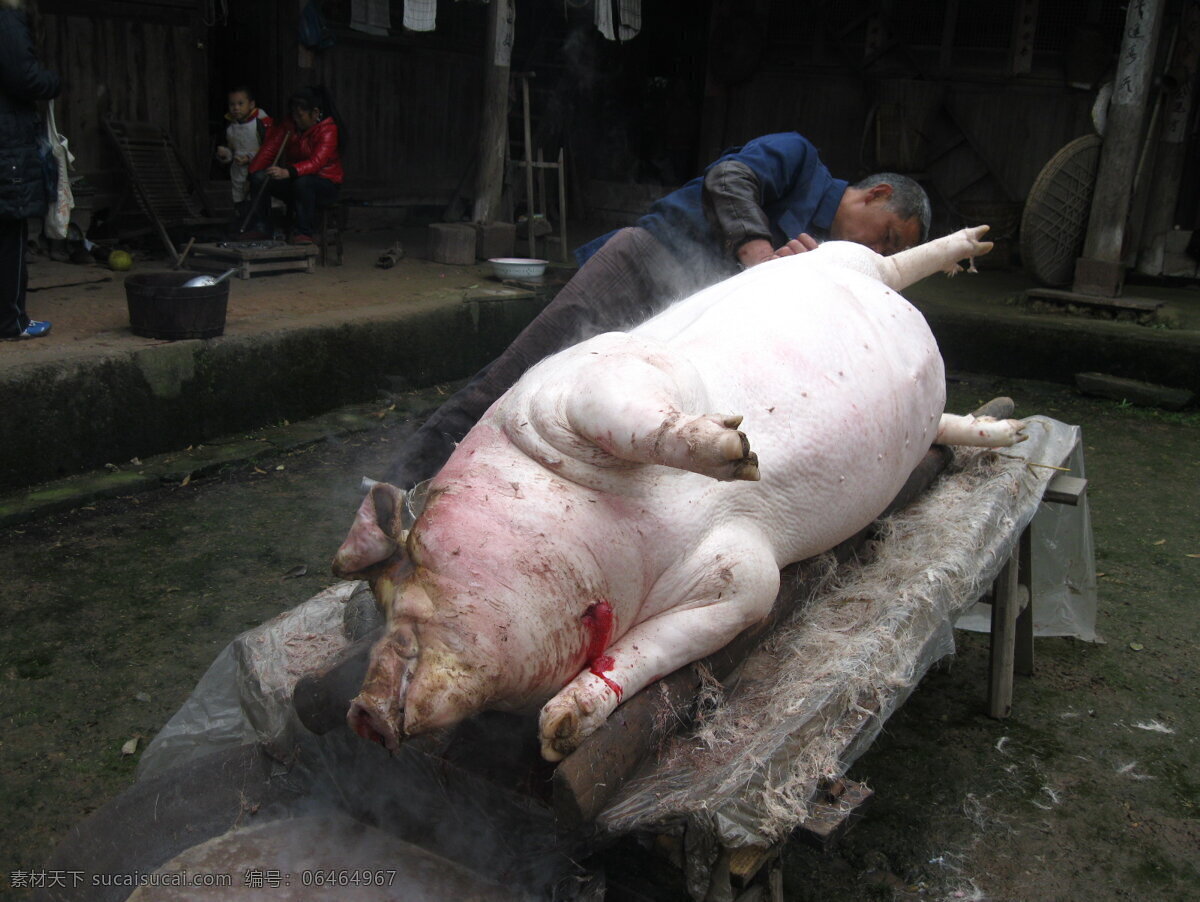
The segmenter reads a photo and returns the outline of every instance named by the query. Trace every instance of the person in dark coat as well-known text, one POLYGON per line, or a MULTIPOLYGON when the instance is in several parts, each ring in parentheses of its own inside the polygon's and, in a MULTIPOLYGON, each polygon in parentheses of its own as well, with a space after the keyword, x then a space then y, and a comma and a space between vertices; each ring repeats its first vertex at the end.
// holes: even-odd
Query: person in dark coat
POLYGON ((854 241, 886 256, 927 240, 932 213, 926 191, 908 176, 880 172, 851 185, 832 176, 809 141, 796 132, 763 135, 725 153, 696 178, 655 202, 635 226, 610 232, 575 251, 580 270, 504 352, 447 401, 405 442, 384 478, 403 489, 432 476, 488 407, 532 365, 562 348, 602 332, 628 329, 674 302, 768 259, 809 251, 826 239, 854 241))
POLYGON ((26 312, 27 269, 25 263, 27 237, 26 218, 44 216, 48 204, 41 158, 38 151, 40 124, 36 101, 53 99, 61 92, 59 75, 40 66, 36 58, 28 18, 20 0, 0 0, 0 337, 10 339, 42 337, 50 332, 50 322, 30 320, 26 312))

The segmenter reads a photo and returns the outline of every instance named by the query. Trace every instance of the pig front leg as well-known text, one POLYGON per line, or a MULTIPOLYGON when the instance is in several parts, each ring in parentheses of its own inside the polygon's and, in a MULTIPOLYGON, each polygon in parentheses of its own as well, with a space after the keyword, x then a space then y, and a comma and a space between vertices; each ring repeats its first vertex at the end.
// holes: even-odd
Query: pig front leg
POLYGON ((538 721, 542 755, 547 761, 558 761, 570 753, 606 721, 623 699, 632 696, 653 681, 721 649, 740 632, 769 614, 779 589, 779 569, 765 538, 731 534, 727 531, 706 541, 682 568, 661 578, 673 584, 664 587, 668 597, 680 597, 682 601, 633 626, 543 707, 538 721))
POLYGON ((1026 440, 1025 425, 1023 420, 1009 419, 999 420, 993 417, 985 416, 942 414, 935 443, 979 447, 1007 447, 1026 440))
POLYGON ((633 351, 609 355, 585 366, 578 384, 585 387, 566 396, 562 411, 572 433, 611 456, 627 462, 664 465, 724 480, 759 480, 758 460, 745 434, 737 430, 743 420, 740 415, 686 412, 687 395, 703 395, 687 384, 692 375, 667 362, 670 371, 633 351))

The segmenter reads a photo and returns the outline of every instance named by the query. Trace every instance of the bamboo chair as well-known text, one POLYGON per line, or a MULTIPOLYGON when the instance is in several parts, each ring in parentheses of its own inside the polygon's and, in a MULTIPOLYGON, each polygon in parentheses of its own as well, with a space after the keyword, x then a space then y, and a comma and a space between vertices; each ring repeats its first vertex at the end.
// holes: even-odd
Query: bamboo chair
POLYGON ((199 181, 192 173, 167 130, 160 126, 145 122, 105 119, 105 128, 117 149, 129 181, 126 196, 132 192, 141 211, 150 219, 174 263, 181 262, 181 255, 170 235, 170 229, 194 228, 229 224, 224 217, 214 216, 199 181))

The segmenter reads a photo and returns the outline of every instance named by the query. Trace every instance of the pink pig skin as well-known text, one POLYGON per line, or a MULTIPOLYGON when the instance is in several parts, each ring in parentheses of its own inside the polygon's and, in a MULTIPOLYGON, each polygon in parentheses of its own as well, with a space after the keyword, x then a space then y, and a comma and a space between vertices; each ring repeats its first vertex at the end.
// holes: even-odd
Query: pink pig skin
MULTIPOLYGON (((810 253, 770 261, 678 303, 631 332, 600 335, 538 363, 486 413, 432 482, 427 506, 402 546, 393 515, 397 490, 376 485, 334 564, 343 575, 369 570, 390 624, 348 718, 357 732, 395 749, 403 737, 449 725, 486 708, 541 709, 542 754, 553 761, 570 752, 626 698, 656 678, 716 650, 770 611, 782 566, 827 550, 876 518, 945 425, 952 440, 980 424, 943 416, 944 372, 935 341, 920 313, 896 292, 913 281, 991 249, 979 226, 885 259, 858 245, 831 242, 810 253)), ((985 424, 983 442, 1004 445, 1019 439, 1020 423, 985 424)))

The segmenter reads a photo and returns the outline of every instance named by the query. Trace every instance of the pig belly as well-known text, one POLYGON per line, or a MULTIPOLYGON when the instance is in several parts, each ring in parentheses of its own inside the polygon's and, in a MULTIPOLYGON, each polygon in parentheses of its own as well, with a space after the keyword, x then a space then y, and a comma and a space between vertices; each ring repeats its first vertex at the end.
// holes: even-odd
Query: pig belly
POLYGON ((776 261, 721 286, 716 300, 702 293, 631 332, 633 338, 659 338, 671 352, 687 358, 705 380, 711 411, 743 415, 741 429, 758 455, 761 481, 753 483, 700 483, 713 514, 739 512, 767 524, 780 567, 829 549, 873 520, 892 500, 934 439, 945 399, 944 369, 936 343, 922 315, 899 294, 874 279, 847 271, 828 273, 811 266, 801 281, 787 259, 776 261), (685 309, 693 300, 700 313, 685 309))

